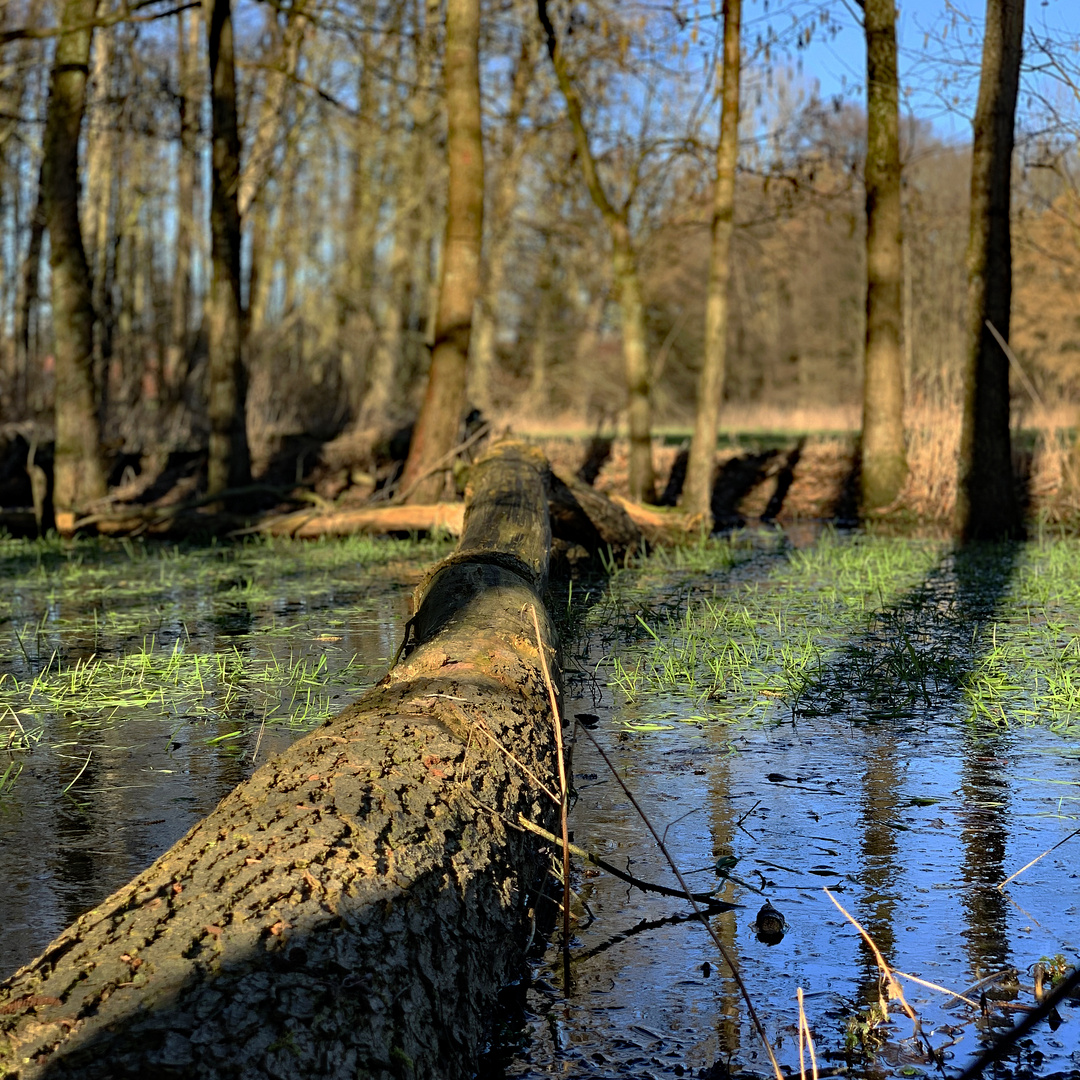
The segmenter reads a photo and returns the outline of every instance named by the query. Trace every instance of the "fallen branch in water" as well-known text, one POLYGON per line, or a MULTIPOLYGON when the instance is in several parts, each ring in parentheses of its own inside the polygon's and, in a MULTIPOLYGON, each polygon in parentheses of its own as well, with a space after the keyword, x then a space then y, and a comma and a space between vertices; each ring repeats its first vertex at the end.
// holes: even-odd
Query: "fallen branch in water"
MULTIPOLYGON (((715 910, 730 910, 740 906, 719 900, 710 893, 688 893, 683 890, 644 881, 622 870, 591 852, 570 842, 567 847, 570 853, 579 857, 639 890, 682 899, 689 898, 694 901, 708 905, 715 910)), ((518 820, 519 825, 550 843, 561 848, 563 844, 563 840, 522 816, 518 820)))
POLYGON ((583 732, 588 737, 651 834, 682 887, 684 895, 689 899, 702 924, 712 939, 737 985, 745 1003, 753 1025, 767 1052, 777 1080, 785 1080, 767 1035, 754 1007, 747 988, 728 950, 723 944, 707 918, 704 911, 698 907, 681 872, 660 836, 598 741, 587 728, 582 727, 583 732))

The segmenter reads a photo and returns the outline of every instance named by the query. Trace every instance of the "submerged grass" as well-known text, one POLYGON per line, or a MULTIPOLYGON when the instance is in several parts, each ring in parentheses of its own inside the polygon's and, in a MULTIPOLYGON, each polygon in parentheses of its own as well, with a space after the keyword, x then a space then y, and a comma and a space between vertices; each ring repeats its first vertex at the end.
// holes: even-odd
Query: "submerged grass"
MULTIPOLYGON (((622 632, 612 632, 608 680, 637 710, 633 724, 648 727, 666 719, 737 721, 755 716, 846 715, 856 720, 915 715, 946 708, 972 719, 999 723, 1040 723, 1068 737, 1080 734, 1080 548, 1076 540, 1048 539, 1022 546, 953 553, 944 542, 826 533, 812 548, 772 552, 774 567, 751 581, 713 579, 711 596, 685 589, 646 610, 616 599, 602 617, 619 616, 622 632)), ((724 552, 715 567, 725 572, 736 565, 724 552)))
POLYGON ((881 539, 826 533, 812 548, 792 550, 774 546, 768 554, 775 564, 767 574, 748 581, 713 580, 711 595, 689 596, 679 613, 651 622, 640 612, 634 612, 639 644, 611 656, 610 682, 631 702, 671 705, 672 698, 693 701, 701 714, 680 719, 736 721, 775 708, 777 700, 804 702, 812 674, 889 604, 917 585, 941 557, 942 546, 936 542, 881 539))
POLYGON ((378 676, 392 650, 399 596, 422 569, 448 550, 449 541, 398 541, 359 537, 308 543, 259 537, 233 546, 180 546, 108 540, 29 541, 0 537, 0 572, 10 584, 0 602, 0 640, 6 644, 6 662, 0 664, 0 797, 10 794, 21 769, 20 757, 37 749, 86 755, 85 740, 131 721, 161 721, 168 731, 190 725, 212 729, 206 742, 223 743, 269 723, 284 730, 302 730, 330 716, 378 676))

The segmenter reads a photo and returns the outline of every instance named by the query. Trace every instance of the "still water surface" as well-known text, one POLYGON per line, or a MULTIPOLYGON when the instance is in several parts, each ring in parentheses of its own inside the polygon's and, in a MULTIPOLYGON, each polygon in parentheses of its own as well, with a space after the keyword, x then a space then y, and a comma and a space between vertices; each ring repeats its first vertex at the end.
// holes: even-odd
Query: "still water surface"
MULTIPOLYGON (((997 884, 1076 829, 1080 812, 1080 747, 1043 727, 972 722, 954 680, 894 711, 868 706, 846 678, 842 648, 824 656, 820 678, 846 686, 843 707, 793 711, 791 702, 770 697, 742 723, 709 722, 698 703, 678 694, 633 700, 611 685, 611 633, 581 617, 591 629, 574 643, 567 712, 596 716, 595 734, 697 888, 715 888, 738 908, 712 917, 712 925, 737 963, 783 1067, 799 1072, 797 988, 801 987, 822 1073, 912 1076, 936 1072, 893 1002, 889 1025, 866 1024, 879 987, 874 957, 822 887, 861 922, 894 968, 957 992, 1011 968, 1018 973, 970 992, 990 997, 989 1015, 912 981, 904 985, 930 1044, 953 1074, 977 1053, 987 1032, 1010 1022, 993 997, 1031 1004, 1032 966, 1042 958, 1080 959, 1080 837, 1064 844, 999 891, 997 884), (782 912, 788 927, 779 943, 760 939, 752 924, 765 898, 782 912), (713 864, 732 855, 740 884, 720 880, 713 864)), ((326 553, 317 556, 204 553, 170 570, 110 554, 75 572, 63 559, 32 573, 20 562, 1 631, 12 639, 0 693, 21 687, 21 725, 37 731, 30 750, 0 753, 0 775, 13 760, 22 770, 0 790, 0 978, 31 957, 71 920, 151 862, 259 763, 380 678, 398 643, 412 585, 431 556, 374 565, 326 553), (151 675, 160 679, 177 647, 193 655, 238 657, 232 672, 183 669, 186 692, 154 702, 125 696, 124 674, 83 713, 46 678, 41 693, 60 705, 26 706, 33 677, 98 658, 152 653, 151 675)), ((482 1075, 528 1078, 766 1075, 769 1064, 715 945, 682 904, 579 869, 574 884, 581 900, 567 984, 558 943, 536 954, 524 993, 510 999, 482 1075)), ((574 748, 574 841, 646 880, 676 884, 636 814, 587 738, 574 748)), ((993 614, 995 595, 957 602, 963 572, 944 557, 919 586, 934 593, 920 607, 950 613, 934 632, 971 668, 979 625, 993 614)), ((1044 1025, 1021 1045, 1005 1075, 1080 1076, 1080 1005, 1064 1009, 1056 1032, 1044 1025)), ((657 603, 679 592, 720 594, 764 581, 791 553, 774 543, 733 571, 643 578, 657 603)), ((0 745, 16 728, 7 720, 0 745)))

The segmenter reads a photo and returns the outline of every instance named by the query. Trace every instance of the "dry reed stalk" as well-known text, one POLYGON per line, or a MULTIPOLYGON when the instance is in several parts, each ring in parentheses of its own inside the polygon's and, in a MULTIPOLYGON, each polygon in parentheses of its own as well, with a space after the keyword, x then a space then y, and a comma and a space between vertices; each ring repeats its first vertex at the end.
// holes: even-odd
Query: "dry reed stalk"
POLYGON ((959 407, 918 398, 907 407, 905 419, 909 476, 901 497, 902 504, 919 517, 940 520, 946 519, 951 515, 956 499, 956 484, 959 458, 960 420, 959 407))
POLYGON ((839 902, 827 887, 823 890, 835 906, 858 931, 872 951, 880 970, 887 989, 888 997, 880 996, 880 1004, 885 1018, 888 1019, 888 999, 896 998, 905 1014, 912 1020, 914 1029, 913 1034, 917 1039, 921 1034, 921 1022, 912 1007, 907 1003, 902 987, 874 941, 865 929, 839 902))
POLYGON ((564 964, 569 971, 568 954, 570 936, 570 845, 568 829, 568 785, 565 768, 561 718, 554 686, 551 679, 539 626, 536 607, 532 604, 531 611, 544 681, 548 693, 555 733, 561 796, 560 806, 562 842, 564 890, 563 897, 563 936, 564 964))
POLYGON ((818 1075, 815 1050, 813 1040, 805 1013, 803 988, 797 987, 797 998, 799 1009, 799 1047, 800 1069, 800 1080, 805 1080, 804 1049, 804 1042, 810 1056, 812 1075, 812 1080, 818 1080, 818 1075))
POLYGON ((979 1003, 962 993, 958 993, 934 983, 893 968, 893 973, 898 976, 930 989, 937 991, 949 996, 952 999, 959 1000, 972 1007, 979 1008, 979 1003))
POLYGON ((1011 882, 1020 875, 1043 858, 1074 837, 1080 834, 1080 829, 1077 829, 1035 858, 997 885, 997 890, 1002 891, 1011 882))

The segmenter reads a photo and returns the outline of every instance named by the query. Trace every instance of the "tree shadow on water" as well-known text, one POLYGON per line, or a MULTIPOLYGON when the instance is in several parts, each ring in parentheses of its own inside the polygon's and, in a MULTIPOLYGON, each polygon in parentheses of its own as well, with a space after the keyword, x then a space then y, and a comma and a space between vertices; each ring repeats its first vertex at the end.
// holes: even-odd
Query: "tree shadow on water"
MULTIPOLYGON (((858 815, 853 834, 856 892, 853 912, 890 962, 901 963, 900 942, 897 924, 939 919, 950 895, 955 894, 960 911, 947 912, 965 954, 971 982, 1007 964, 1011 953, 1008 930, 1009 899, 995 887, 1004 877, 1010 822, 1011 784, 1002 769, 1012 737, 1008 730, 972 720, 969 681, 988 649, 989 630, 1012 580, 1022 546, 980 543, 952 549, 912 590, 874 614, 864 629, 818 668, 808 671, 789 700, 796 723, 827 717, 845 717, 853 723, 852 752, 863 753, 858 815), (918 804, 905 789, 910 778, 936 780, 950 773, 956 786, 947 800, 953 811, 955 830, 941 826, 940 839, 918 840, 914 844, 942 845, 954 831, 961 864, 939 866, 934 872, 949 877, 952 887, 925 900, 910 894, 912 841, 905 839, 904 809, 918 804)), ((860 1009, 869 1010, 880 997, 879 971, 872 951, 860 940, 860 1009)))

